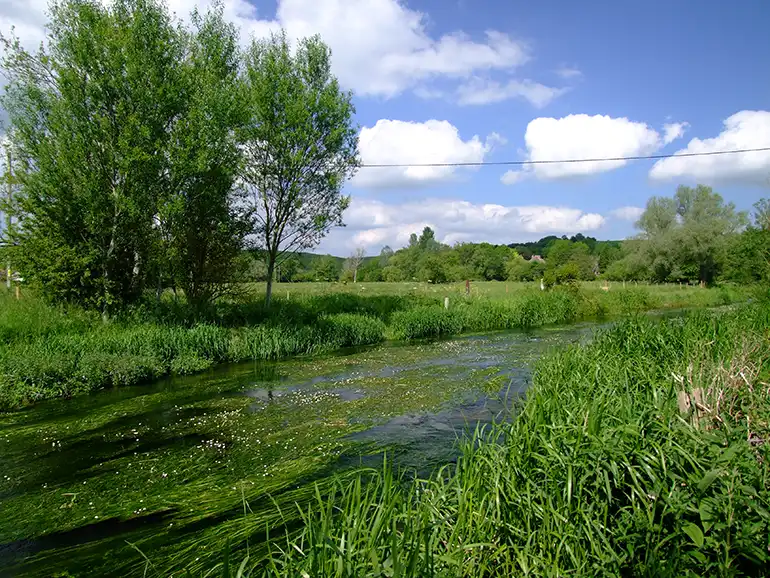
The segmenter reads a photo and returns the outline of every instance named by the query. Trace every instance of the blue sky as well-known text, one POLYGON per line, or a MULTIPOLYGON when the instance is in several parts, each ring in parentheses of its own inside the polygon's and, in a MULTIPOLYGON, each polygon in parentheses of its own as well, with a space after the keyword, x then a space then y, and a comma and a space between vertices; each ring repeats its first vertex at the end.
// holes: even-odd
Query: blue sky
MULTIPOLYGON (((721 0, 628 2, 547 0, 529 1, 457 0, 224 0, 225 14, 239 26, 244 40, 283 27, 293 39, 318 32, 333 49, 333 67, 342 84, 355 92, 362 158, 365 163, 494 161, 659 154, 770 146, 770 79, 765 66, 770 53, 770 1, 752 0, 730 3, 721 0)), ((678 184, 708 183, 743 210, 763 196, 770 196, 770 152, 745 155, 585 165, 554 165, 529 168, 484 167, 475 170, 417 169, 363 169, 345 189, 354 199, 345 219, 348 227, 333 231, 317 250, 346 255, 359 246, 374 254, 385 244, 401 246, 412 232, 430 224, 445 242, 469 240, 505 243, 539 238, 545 235, 582 232, 601 238, 621 238, 634 234, 633 221, 651 195, 671 195, 678 184)), ((15 25, 24 42, 38 42, 44 25, 45 0, 11 0, 0 7, 0 29, 15 25)), ((182 18, 204 1, 169 0, 170 7, 182 18)))

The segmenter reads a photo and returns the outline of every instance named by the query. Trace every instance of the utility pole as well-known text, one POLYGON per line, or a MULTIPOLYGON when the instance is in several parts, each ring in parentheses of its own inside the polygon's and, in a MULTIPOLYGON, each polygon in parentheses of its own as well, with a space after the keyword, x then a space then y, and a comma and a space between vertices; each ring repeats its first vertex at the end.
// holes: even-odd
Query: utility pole
MULTIPOLYGON (((6 144, 7 162, 7 171, 6 175, 7 185, 6 227, 5 233, 6 239, 6 248, 8 248, 9 242, 8 238, 12 223, 12 217, 10 212, 12 200, 12 165, 11 152, 9 144, 6 144)), ((12 273, 11 269, 10 256, 8 258, 6 276, 6 286, 9 292, 11 288, 11 277, 12 273)))

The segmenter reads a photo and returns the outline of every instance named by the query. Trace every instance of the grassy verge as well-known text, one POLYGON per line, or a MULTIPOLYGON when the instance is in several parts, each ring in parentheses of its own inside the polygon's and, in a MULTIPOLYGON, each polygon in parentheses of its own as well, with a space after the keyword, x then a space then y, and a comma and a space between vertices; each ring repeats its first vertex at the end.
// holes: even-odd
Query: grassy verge
POLYGON ((592 286, 543 292, 520 286, 510 293, 490 292, 488 296, 466 298, 453 293, 449 310, 443 308, 443 296, 425 293, 364 295, 350 292, 310 293, 276 300, 272 310, 266 311, 258 299, 219 303, 207 311, 193 311, 174 300, 152 305, 105 325, 96 315, 76 310, 55 309, 31 297, 18 301, 3 295, 0 305, 0 411, 45 399, 70 396, 109 387, 144 383, 171 373, 186 374, 201 371, 219 363, 283 358, 289 356, 330 352, 344 347, 375 344, 387 338, 402 340, 429 338, 475 331, 529 327, 665 307, 723 305, 743 298, 736 290, 687 288, 617 288, 607 292, 592 286))
POLYGON ((252 575, 279 576, 765 576, 770 568, 770 343, 770 307, 754 305, 722 313, 700 313, 669 321, 629 320, 598 336, 591 344, 552 353, 537 363, 534 386, 516 418, 465 443, 462 458, 429 480, 406 483, 387 469, 340 478, 331 493, 318 495, 304 513, 305 528, 273 542, 271 555, 252 570, 252 575), (686 400, 698 402, 687 410, 686 400))

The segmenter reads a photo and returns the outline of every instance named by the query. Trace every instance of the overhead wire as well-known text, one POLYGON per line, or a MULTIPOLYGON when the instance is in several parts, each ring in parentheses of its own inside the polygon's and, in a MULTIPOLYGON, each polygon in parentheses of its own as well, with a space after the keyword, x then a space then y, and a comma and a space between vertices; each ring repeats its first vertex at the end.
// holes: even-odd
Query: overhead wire
POLYGON ((738 154, 756 152, 770 152, 770 146, 767 147, 716 151, 649 155, 621 156, 613 157, 585 158, 534 160, 500 161, 456 162, 416 163, 378 163, 362 164, 359 168, 408 168, 431 167, 466 167, 489 166, 515 166, 572 163, 609 162, 644 160, 656 160, 672 158, 683 158, 738 154))

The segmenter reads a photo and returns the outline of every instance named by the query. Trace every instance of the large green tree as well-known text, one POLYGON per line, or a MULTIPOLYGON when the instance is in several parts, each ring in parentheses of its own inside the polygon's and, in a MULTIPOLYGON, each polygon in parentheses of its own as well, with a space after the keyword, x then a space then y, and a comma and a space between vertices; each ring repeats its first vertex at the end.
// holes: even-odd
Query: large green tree
POLYGON ((697 280, 704 284, 711 284, 724 266, 727 248, 732 237, 744 227, 747 221, 745 213, 737 212, 733 203, 725 203, 722 197, 707 186, 699 185, 694 188, 680 185, 672 198, 651 197, 637 225, 642 231, 642 237, 646 242, 640 248, 644 253, 654 280, 680 279, 697 280))
POLYGON ((166 274, 183 289, 188 300, 194 304, 207 303, 232 288, 230 282, 238 280, 247 262, 241 256, 250 224, 244 211, 242 189, 234 186, 240 167, 240 153, 234 132, 245 121, 245 109, 238 79, 240 58, 236 28, 223 19, 222 8, 219 4, 203 17, 195 11, 192 16, 193 30, 186 35, 187 51, 180 88, 185 95, 183 112, 173 126, 168 153, 170 168, 170 187, 162 201, 159 211, 160 228, 163 233, 158 270, 159 281, 164 273, 162 265, 167 264, 166 274))
POLYGON ((770 201, 761 198, 754 206, 755 210, 753 222, 742 234, 734 237, 727 252, 726 275, 732 280, 744 283, 763 283, 766 287, 770 286, 770 201))
POLYGON ((330 49, 317 37, 301 40, 293 51, 284 33, 266 40, 254 41, 247 53, 245 65, 245 90, 249 119, 240 132, 244 156, 243 178, 249 190, 255 220, 254 235, 266 251, 268 272, 266 303, 270 303, 273 274, 277 262, 287 253, 315 246, 333 226, 342 224, 342 215, 350 199, 340 193, 345 181, 352 176, 359 165, 356 129, 353 125, 354 108, 351 94, 340 89, 337 79, 331 74, 330 49))
POLYGON ((154 0, 117 0, 107 8, 97 1, 65 0, 51 4, 47 48, 32 53, 24 50, 17 40, 4 38, 5 52, 2 63, 9 82, 3 102, 11 120, 9 134, 17 163, 16 169, 21 185, 19 209, 24 221, 13 241, 20 245, 19 264, 25 277, 39 281, 49 297, 100 308, 104 314, 136 299, 143 288, 156 231, 153 225, 158 200, 168 188, 167 156, 162 154, 169 137, 169 127, 183 109, 184 91, 180 89, 184 45, 163 6, 154 0))

